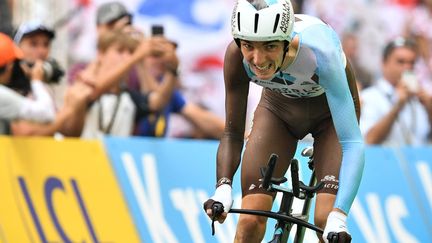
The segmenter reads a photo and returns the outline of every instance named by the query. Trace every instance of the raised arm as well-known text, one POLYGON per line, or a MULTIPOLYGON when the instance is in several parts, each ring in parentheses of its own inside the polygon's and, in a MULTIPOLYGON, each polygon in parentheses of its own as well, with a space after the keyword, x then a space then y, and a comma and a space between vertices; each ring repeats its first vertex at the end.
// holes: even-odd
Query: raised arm
POLYGON ((155 111, 159 110, 166 106, 171 99, 172 93, 176 87, 178 83, 179 78, 176 70, 177 70, 179 64, 179 60, 176 51, 176 47, 168 42, 167 44, 163 46, 163 54, 161 57, 165 66, 162 80, 159 84, 157 77, 154 76, 150 66, 147 70, 143 62, 146 62, 145 58, 140 64, 142 65, 137 65, 140 78, 142 92, 149 93, 149 106, 150 110, 155 111))
POLYGON ((47 123, 36 123, 23 120, 18 121, 11 124, 12 132, 14 136, 51 136, 60 131, 64 136, 80 136, 85 116, 86 107, 92 91, 90 87, 82 83, 76 83, 67 89, 63 106, 56 115, 54 121, 47 123))
POLYGON ((0 85, 0 114, 2 119, 13 120, 17 119, 21 119, 39 122, 49 122, 55 119, 55 113, 52 101, 48 93, 43 86, 42 81, 36 81, 32 81, 32 91, 34 95, 35 99, 32 99, 25 97, 3 85, 0 85))
POLYGON ((132 67, 138 62, 147 56, 152 55, 161 55, 165 47, 164 46, 169 44, 167 41, 161 38, 149 38, 141 41, 141 42, 137 48, 130 57, 123 62, 108 70, 104 70, 103 72, 96 71, 95 76, 92 78, 81 80, 93 86, 94 90, 93 98, 95 99, 112 88, 117 86, 122 80, 122 77, 127 74, 132 67))
POLYGON ((169 102, 171 98, 172 94, 173 91, 177 82, 177 77, 172 74, 166 74, 161 84, 156 87, 154 91, 149 91, 149 99, 148 97, 149 109, 152 111, 156 111, 160 110, 166 106, 169 102))

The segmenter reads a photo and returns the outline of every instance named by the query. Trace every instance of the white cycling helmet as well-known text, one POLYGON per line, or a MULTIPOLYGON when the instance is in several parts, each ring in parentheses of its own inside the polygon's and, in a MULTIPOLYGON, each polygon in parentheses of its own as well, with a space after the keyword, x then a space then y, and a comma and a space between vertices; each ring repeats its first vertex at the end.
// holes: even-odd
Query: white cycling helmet
POLYGON ((275 40, 280 41, 287 41, 291 43, 293 26, 295 20, 293 8, 290 0, 238 0, 234 8, 231 21, 232 33, 234 39, 240 39, 252 41, 271 41, 275 40))

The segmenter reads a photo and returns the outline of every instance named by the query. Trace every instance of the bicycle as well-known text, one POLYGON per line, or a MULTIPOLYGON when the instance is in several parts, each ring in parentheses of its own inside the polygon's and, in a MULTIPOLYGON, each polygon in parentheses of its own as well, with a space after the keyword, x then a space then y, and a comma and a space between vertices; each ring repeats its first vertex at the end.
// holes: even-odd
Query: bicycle
MULTIPOLYGON (((262 181, 262 185, 266 190, 279 193, 283 193, 281 203, 278 212, 257 210, 241 209, 231 209, 228 213, 248 214, 267 217, 277 220, 272 240, 268 243, 287 243, 290 235, 291 229, 294 224, 297 226, 294 242, 303 242, 303 240, 306 228, 313 230, 320 234, 324 234, 322 229, 308 222, 311 201, 315 194, 319 190, 324 186, 323 182, 316 183, 316 179, 313 160, 313 147, 308 147, 302 150, 301 155, 309 158, 308 167, 312 172, 308 185, 299 180, 298 169, 298 160, 294 158, 290 161, 290 166, 292 189, 279 185, 287 181, 287 177, 276 178, 272 177, 278 156, 275 154, 271 154, 267 166, 261 169, 262 181), (294 198, 298 198, 304 201, 302 210, 300 214, 292 214, 292 208, 294 198)), ((212 222, 212 236, 215 232, 214 223, 216 219, 223 211, 223 205, 216 201, 212 206, 213 215, 212 222)), ((329 243, 338 242, 339 236, 337 233, 331 232, 328 236, 329 243)))

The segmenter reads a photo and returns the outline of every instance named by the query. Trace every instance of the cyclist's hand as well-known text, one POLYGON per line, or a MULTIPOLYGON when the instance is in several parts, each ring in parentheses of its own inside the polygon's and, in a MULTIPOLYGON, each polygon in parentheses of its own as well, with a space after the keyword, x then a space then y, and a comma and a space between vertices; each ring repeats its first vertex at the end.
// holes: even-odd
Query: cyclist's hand
POLYGON ((350 243, 351 241, 351 237, 349 233, 345 232, 341 232, 337 233, 333 232, 331 232, 327 235, 327 239, 329 243, 350 243))
POLYGON ((227 184, 224 184, 219 186, 216 190, 214 195, 208 200, 204 203, 204 211, 205 209, 207 215, 212 219, 214 218, 216 220, 220 223, 223 223, 228 213, 232 206, 233 201, 232 198, 232 190, 231 186, 227 184), (213 208, 212 210, 214 203, 218 202, 222 203, 224 211, 223 211, 221 215, 214 215, 213 208))
POLYGON ((326 226, 323 235, 323 239, 325 243, 347 243, 351 242, 351 237, 349 234, 346 224, 346 220, 347 216, 341 212, 333 211, 328 215, 326 226), (336 237, 336 241, 334 240, 336 237))

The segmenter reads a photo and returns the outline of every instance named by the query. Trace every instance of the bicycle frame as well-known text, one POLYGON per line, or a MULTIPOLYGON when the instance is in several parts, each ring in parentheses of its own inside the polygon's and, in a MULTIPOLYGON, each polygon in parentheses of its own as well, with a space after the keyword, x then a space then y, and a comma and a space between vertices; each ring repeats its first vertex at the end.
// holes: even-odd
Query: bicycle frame
POLYGON ((278 185, 288 180, 284 177, 280 178, 271 178, 277 159, 277 155, 273 154, 270 157, 267 167, 260 170, 263 175, 263 187, 270 191, 280 192, 283 193, 281 203, 278 212, 257 210, 241 209, 232 209, 228 212, 233 213, 248 214, 252 215, 263 216, 277 220, 273 237, 270 243, 282 243, 287 242, 289 237, 292 226, 296 223, 297 227, 294 242, 302 242, 306 228, 313 230, 321 234, 324 233, 322 229, 308 222, 311 200, 318 189, 322 189, 323 183, 316 184, 315 172, 313 168, 313 157, 311 153, 305 155, 305 150, 302 151, 302 155, 309 158, 308 166, 312 171, 311 177, 307 186, 298 179, 298 161, 295 159, 291 160, 291 166, 292 190, 278 185), (300 215, 296 215, 292 214, 292 206, 295 197, 304 200, 302 211, 300 215))

